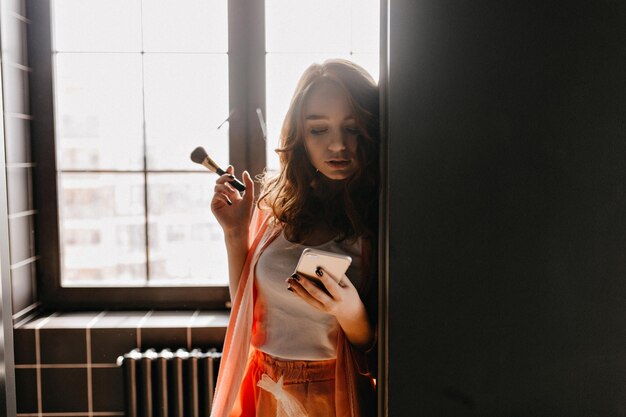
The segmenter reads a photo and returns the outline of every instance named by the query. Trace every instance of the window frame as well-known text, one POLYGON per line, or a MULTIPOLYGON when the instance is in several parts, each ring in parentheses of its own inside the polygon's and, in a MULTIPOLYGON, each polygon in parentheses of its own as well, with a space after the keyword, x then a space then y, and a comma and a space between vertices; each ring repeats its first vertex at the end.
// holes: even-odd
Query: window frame
MULTIPOLYGON (((37 255, 37 291, 44 310, 124 309, 225 309, 230 307, 228 285, 212 286, 80 287, 62 287, 61 282, 61 267, 59 229, 59 203, 58 199, 54 113, 51 16, 51 0, 27 0, 26 5, 27 16, 33 24, 28 25, 27 38, 28 58, 32 71, 29 75, 29 99, 32 118, 31 129, 31 150, 34 164, 33 175, 33 202, 38 210, 34 220, 35 248, 37 255)), ((265 142, 256 111, 258 107, 265 115, 265 0, 228 0, 228 43, 229 107, 232 113, 229 120, 229 161, 240 173, 246 168, 253 176, 262 173, 266 163, 265 142)))

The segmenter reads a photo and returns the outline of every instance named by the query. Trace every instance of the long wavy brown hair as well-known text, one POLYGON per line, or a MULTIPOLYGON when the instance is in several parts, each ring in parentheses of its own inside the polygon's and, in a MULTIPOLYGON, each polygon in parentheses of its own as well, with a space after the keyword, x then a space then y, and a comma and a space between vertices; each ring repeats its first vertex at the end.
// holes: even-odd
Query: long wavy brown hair
POLYGON ((303 243, 316 227, 324 225, 338 235, 337 241, 355 239, 359 237, 374 237, 378 215, 379 95, 376 83, 366 70, 351 61, 340 59, 330 59, 320 64, 316 63, 307 68, 298 83, 281 130, 278 152, 281 168, 278 174, 271 176, 266 173, 261 179, 262 189, 258 204, 260 208, 271 208, 274 219, 282 224, 287 240, 303 243), (317 172, 308 157, 304 142, 304 107, 313 88, 322 83, 334 83, 344 91, 352 108, 358 130, 357 161, 358 168, 355 173, 345 180, 332 180, 317 172), (342 181, 338 188, 336 181, 342 181))

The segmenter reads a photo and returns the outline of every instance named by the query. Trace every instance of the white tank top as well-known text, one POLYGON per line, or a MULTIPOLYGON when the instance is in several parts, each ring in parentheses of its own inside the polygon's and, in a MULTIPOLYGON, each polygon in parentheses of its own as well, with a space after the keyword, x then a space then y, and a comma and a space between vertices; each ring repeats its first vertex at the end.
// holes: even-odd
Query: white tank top
POLYGON ((255 316, 262 331, 253 331, 251 343, 255 348, 280 359, 295 360, 323 360, 336 358, 338 322, 334 316, 316 309, 294 293, 288 291, 286 279, 293 273, 304 248, 309 247, 351 256, 353 261, 346 274, 357 289, 361 279, 361 240, 358 239, 350 244, 345 241, 339 243, 331 241, 315 246, 306 246, 289 242, 282 231, 266 248, 259 258, 255 270, 255 284, 257 293, 255 305, 255 316))

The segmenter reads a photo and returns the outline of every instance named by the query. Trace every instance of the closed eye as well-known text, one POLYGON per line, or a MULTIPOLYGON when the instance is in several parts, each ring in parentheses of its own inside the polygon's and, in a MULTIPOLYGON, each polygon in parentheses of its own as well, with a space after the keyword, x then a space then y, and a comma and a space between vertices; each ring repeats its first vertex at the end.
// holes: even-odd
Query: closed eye
POLYGON ((322 135, 327 132, 328 129, 311 129, 310 132, 311 134, 316 135, 322 135))

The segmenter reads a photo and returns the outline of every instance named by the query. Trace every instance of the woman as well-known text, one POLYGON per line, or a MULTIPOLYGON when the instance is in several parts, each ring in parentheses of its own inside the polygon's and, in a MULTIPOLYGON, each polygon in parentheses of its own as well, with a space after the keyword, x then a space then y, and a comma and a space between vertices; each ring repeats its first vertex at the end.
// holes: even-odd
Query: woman
POLYGON ((321 64, 312 64, 299 80, 282 128, 279 149, 281 168, 276 176, 264 178, 260 197, 254 211, 254 184, 247 171, 242 174, 247 190, 242 196, 227 183, 235 173, 232 166, 217 181, 211 209, 224 231, 229 263, 229 286, 233 305, 211 415, 215 417, 240 416, 349 416, 376 415, 375 370, 376 357, 377 289, 375 253, 378 198, 378 89, 370 75, 362 68, 346 60, 328 60, 321 64), (327 291, 322 290, 304 277, 292 273, 305 246, 350 255, 354 261, 343 277, 333 277, 322 269, 320 278, 327 291))

